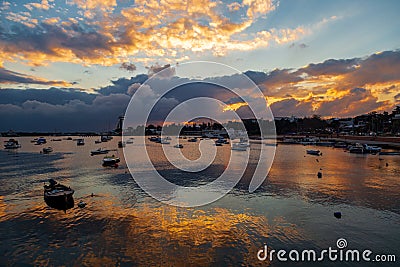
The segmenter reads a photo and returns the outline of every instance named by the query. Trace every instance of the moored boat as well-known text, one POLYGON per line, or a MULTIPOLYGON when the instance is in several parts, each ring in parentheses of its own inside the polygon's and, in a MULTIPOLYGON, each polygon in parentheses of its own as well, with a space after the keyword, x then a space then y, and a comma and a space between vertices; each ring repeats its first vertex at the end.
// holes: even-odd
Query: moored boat
POLYGON ((118 167, 118 163, 120 162, 120 159, 117 157, 113 155, 111 156, 107 156, 103 158, 103 161, 102 166, 105 167, 116 167, 114 168, 118 167))
POLYGON ((241 151, 245 151, 247 150, 247 146, 243 146, 239 144, 241 143, 234 143, 231 148, 231 150, 241 151))
POLYGON ((181 144, 178 144, 174 145, 174 148, 183 148, 183 145, 181 144))
POLYGON ((316 150, 308 149, 310 150, 306 150, 306 153, 310 155, 314 155, 319 156, 323 153, 320 152, 320 150, 316 150))
POLYGON ((91 152, 91 156, 96 155, 102 154, 106 154, 109 153, 109 150, 104 149, 100 148, 92 151, 91 152))
POLYGON ((349 152, 352 153, 361 154, 365 153, 365 150, 363 145, 359 143, 357 143, 354 145, 349 147, 349 152))
POLYGON ((382 149, 381 147, 375 146, 370 146, 366 144, 365 146, 364 144, 365 151, 368 153, 374 154, 379 153, 382 149))
POLYGON ((122 141, 119 141, 118 143, 118 147, 121 148, 125 147, 126 145, 126 143, 122 141))
POLYGON ((16 149, 21 148, 21 146, 17 140, 13 139, 9 139, 7 142, 6 140, 4 145, 5 149, 16 149))
POLYGON ((48 143, 47 142, 47 140, 43 137, 39 137, 41 138, 38 138, 35 144, 36 145, 40 145, 48 143))
POLYGON ((170 141, 169 140, 164 138, 163 140, 162 138, 160 143, 163 144, 170 144, 170 141))
POLYGON ((52 147, 46 147, 48 148, 43 148, 42 151, 45 155, 46 154, 53 152, 53 151, 52 147))
POLYGON ((77 146, 83 146, 85 144, 84 139, 80 138, 81 139, 77 139, 77 146))
POLYGON ((49 185, 44 185, 44 199, 47 205, 53 208, 61 210, 66 210, 72 208, 74 205, 74 200, 73 198, 74 190, 69 187, 65 186, 66 185, 58 184, 55 180, 51 179, 49 181, 49 185))
POLYGON ((148 137, 149 141, 154 142, 156 142, 160 139, 157 137, 153 136, 149 138, 148 137))

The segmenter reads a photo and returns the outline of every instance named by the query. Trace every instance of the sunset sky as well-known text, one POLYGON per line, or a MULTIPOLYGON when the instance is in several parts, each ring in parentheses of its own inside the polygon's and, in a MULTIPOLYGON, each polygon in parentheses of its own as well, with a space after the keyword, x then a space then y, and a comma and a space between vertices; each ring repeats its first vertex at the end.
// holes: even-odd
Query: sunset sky
MULTIPOLYGON (((316 0, 280 1, 260 0, 226 1, 195 0, 191 1, 172 0, 151 1, 108 0, 23 1, 0 1, 0 111, 2 115, 0 130, 49 130, 55 128, 66 130, 104 129, 106 122, 96 123, 92 121, 106 112, 108 117, 104 121, 111 121, 123 112, 133 92, 149 77, 171 64, 171 80, 180 64, 197 60, 224 63, 246 73, 262 90, 275 116, 307 116, 318 114, 327 117, 346 117, 374 111, 391 111, 396 104, 400 105, 400 5, 400 1, 324 1, 316 0)), ((227 103, 236 104, 229 99, 225 99, 227 103)), ((178 104, 180 98, 172 97, 178 104)))

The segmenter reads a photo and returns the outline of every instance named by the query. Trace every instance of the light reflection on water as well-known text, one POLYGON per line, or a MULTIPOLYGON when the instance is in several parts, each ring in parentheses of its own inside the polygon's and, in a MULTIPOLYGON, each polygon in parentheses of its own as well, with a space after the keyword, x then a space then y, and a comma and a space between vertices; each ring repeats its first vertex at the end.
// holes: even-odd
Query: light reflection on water
MULTIPOLYGON (((86 145, 78 148, 74 141, 48 142, 54 149, 54 153, 44 155, 39 153, 42 147, 29 143, 30 138, 18 138, 23 147, 17 151, 0 151, 0 265, 73 265, 100 266, 131 265, 150 266, 259 265, 268 266, 268 262, 257 262, 256 253, 264 244, 277 249, 301 248, 305 249, 334 247, 338 237, 347 238, 350 248, 371 249, 377 253, 390 253, 399 255, 400 231, 399 179, 400 157, 385 157, 352 155, 339 149, 319 148, 323 153, 322 157, 305 155, 305 146, 278 145, 274 163, 266 182, 253 194, 247 193, 248 183, 246 177, 230 194, 216 202, 203 207, 190 209, 167 206, 152 199, 139 189, 127 171, 123 159, 118 169, 101 168, 101 156, 90 156, 89 151, 99 147, 117 149, 117 138, 107 143, 94 145, 95 138, 86 138, 86 145), (47 207, 43 201, 42 183, 51 177, 75 189, 75 201, 84 200, 88 205, 83 209, 76 207, 64 213, 47 207), (333 211, 343 212, 343 218, 338 220, 333 217, 333 211), (322 168, 323 178, 319 180, 315 174, 322 168)), ((213 167, 198 174, 190 174, 178 171, 165 162, 159 151, 161 145, 151 143, 149 151, 159 171, 172 181, 186 185, 195 185, 210 181, 219 175, 226 166, 230 151, 228 146, 219 147, 213 167)), ((196 145, 180 140, 184 145, 184 154, 189 157, 199 157, 196 145)), ((122 158, 122 149, 111 152, 122 158)), ((255 164, 255 154, 252 150, 251 163, 255 164)), ((272 266, 281 266, 280 262, 272 262, 272 266)), ((252 144, 255 151, 258 145, 252 144)))

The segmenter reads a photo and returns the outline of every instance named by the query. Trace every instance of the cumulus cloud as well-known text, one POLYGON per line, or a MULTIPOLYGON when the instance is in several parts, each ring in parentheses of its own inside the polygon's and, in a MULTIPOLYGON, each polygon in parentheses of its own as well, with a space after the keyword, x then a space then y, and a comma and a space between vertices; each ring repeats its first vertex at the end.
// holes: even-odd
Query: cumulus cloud
POLYGON ((135 83, 133 84, 128 87, 127 94, 129 95, 133 95, 136 91, 141 85, 140 83, 135 83))

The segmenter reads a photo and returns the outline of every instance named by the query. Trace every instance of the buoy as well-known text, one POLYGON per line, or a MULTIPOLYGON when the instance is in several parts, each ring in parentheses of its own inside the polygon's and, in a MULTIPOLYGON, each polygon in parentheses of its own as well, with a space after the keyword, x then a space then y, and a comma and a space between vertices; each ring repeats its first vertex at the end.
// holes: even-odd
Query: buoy
POLYGON ((318 172, 317 176, 318 178, 322 178, 322 173, 320 172, 318 172))
POLYGON ((83 208, 87 205, 85 202, 81 201, 78 203, 78 207, 83 208))
POLYGON ((339 219, 343 216, 342 215, 341 212, 334 212, 334 216, 339 219))

